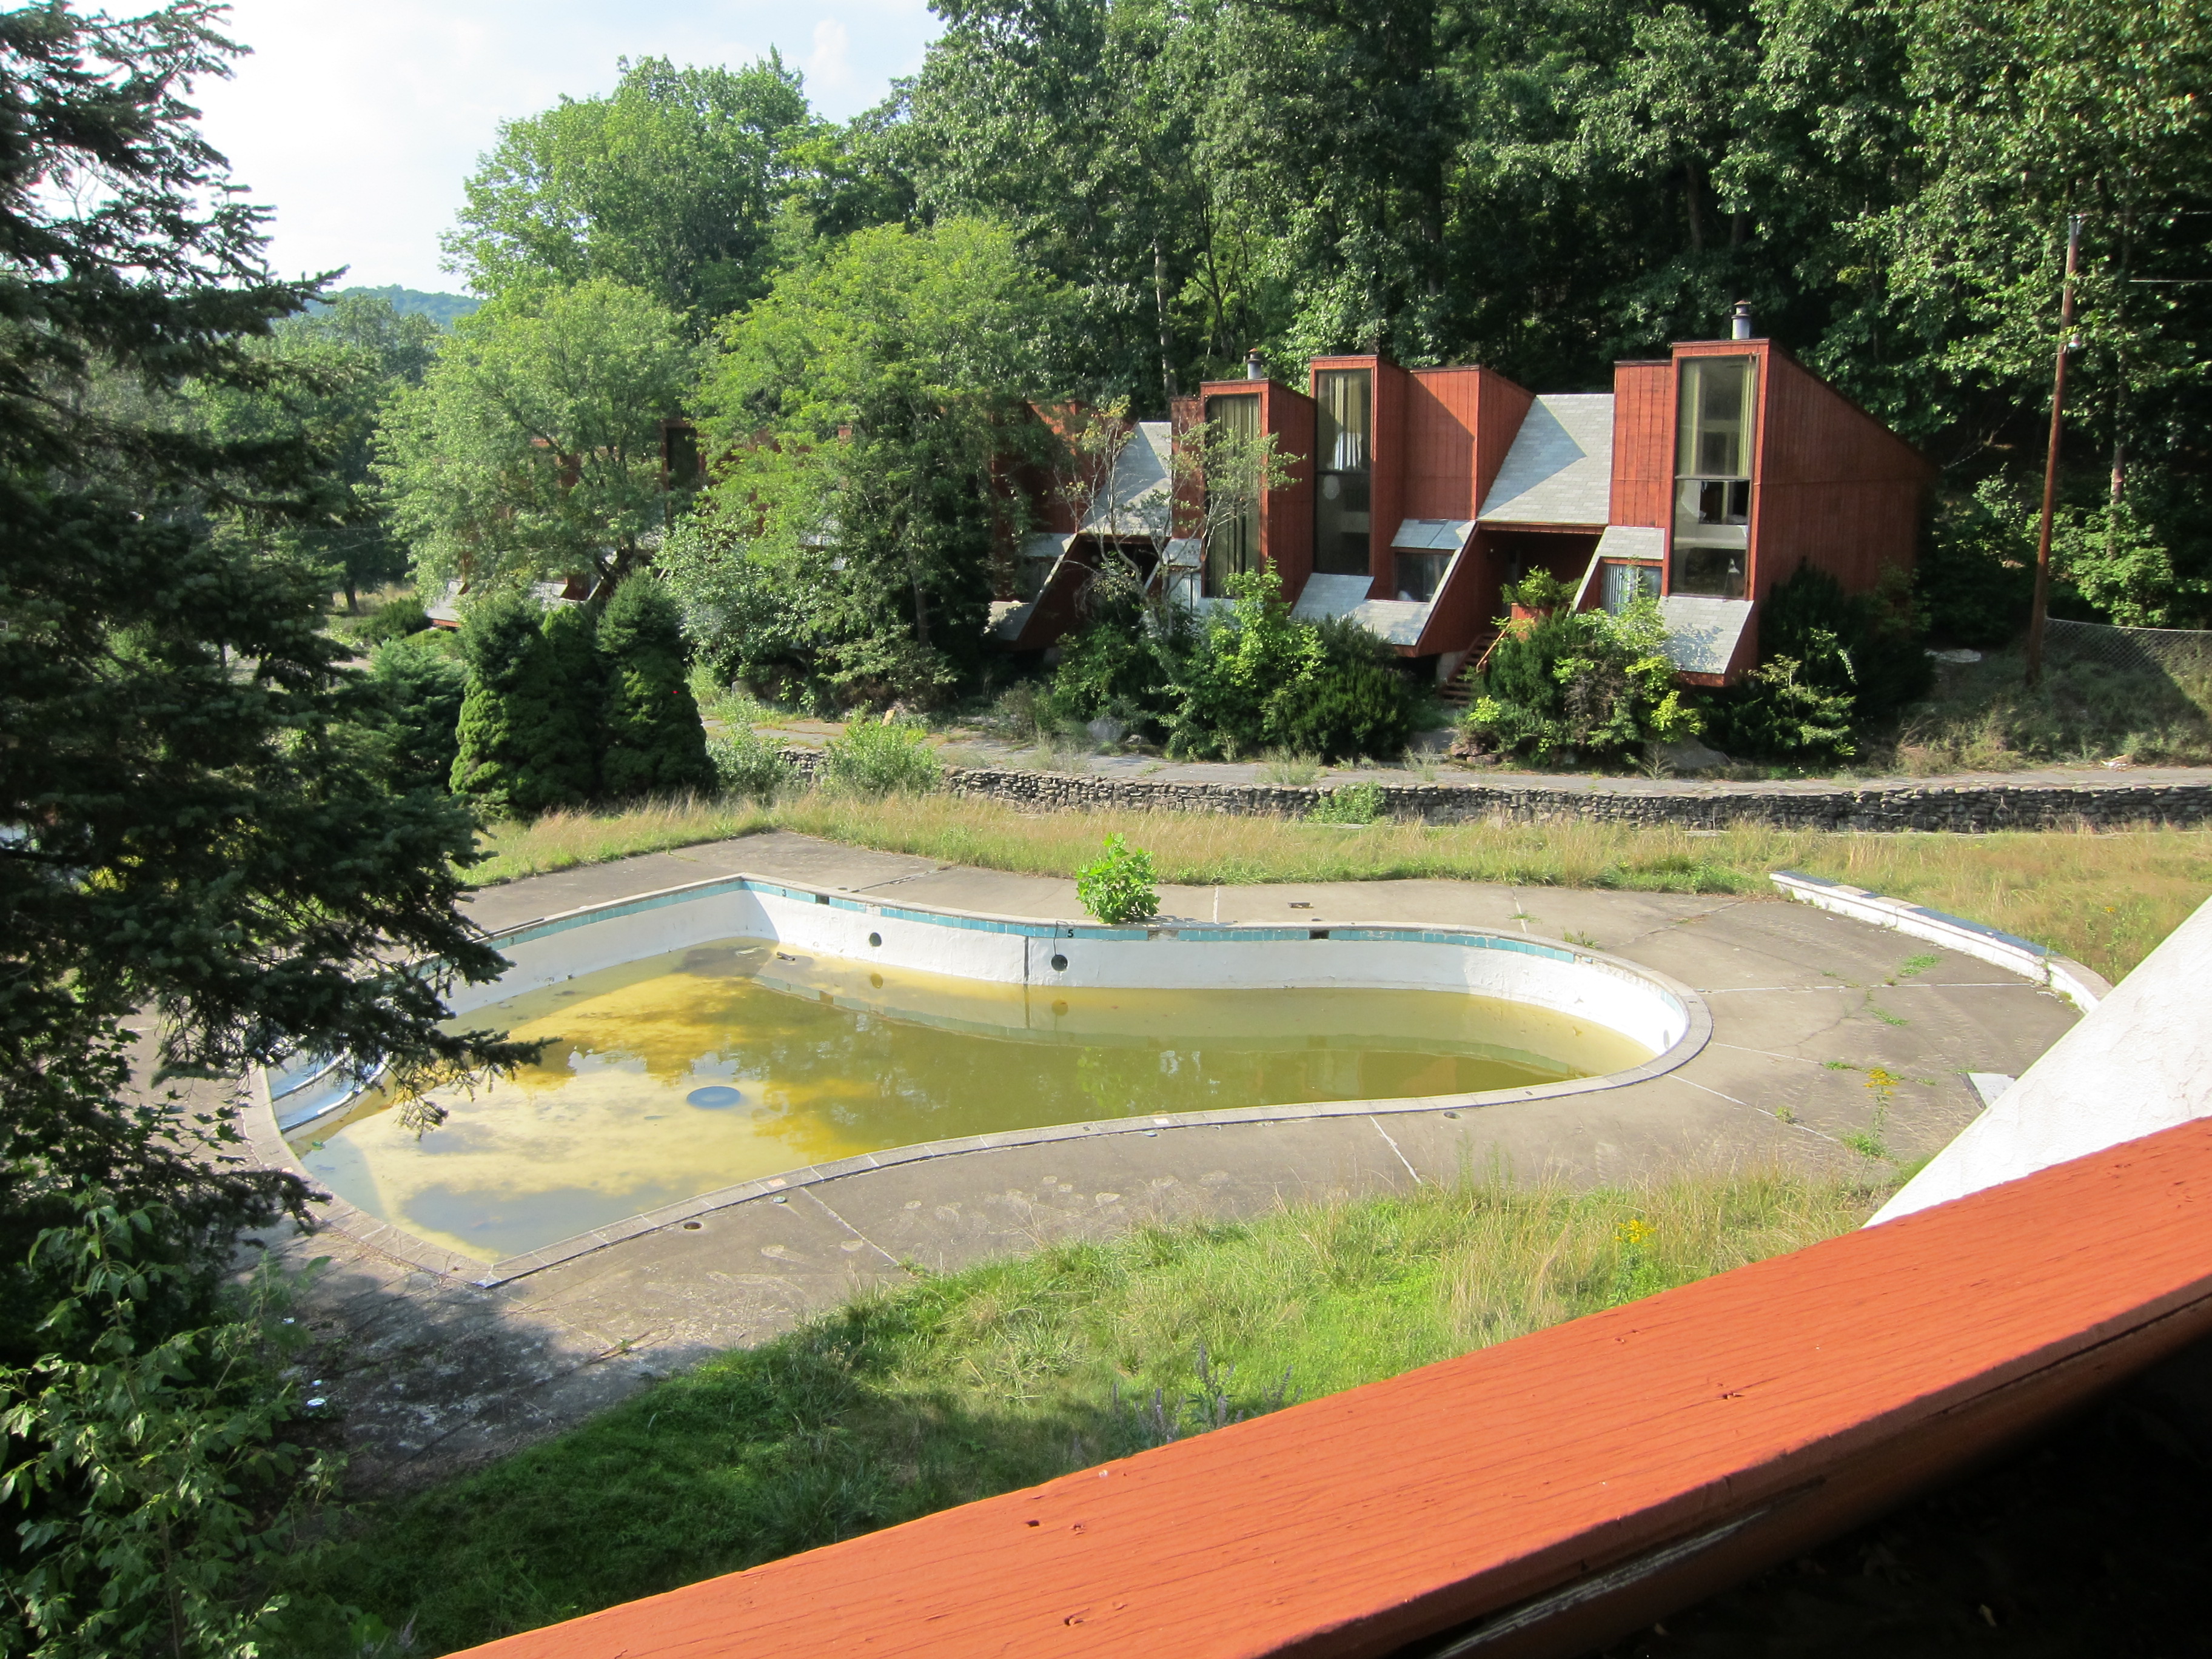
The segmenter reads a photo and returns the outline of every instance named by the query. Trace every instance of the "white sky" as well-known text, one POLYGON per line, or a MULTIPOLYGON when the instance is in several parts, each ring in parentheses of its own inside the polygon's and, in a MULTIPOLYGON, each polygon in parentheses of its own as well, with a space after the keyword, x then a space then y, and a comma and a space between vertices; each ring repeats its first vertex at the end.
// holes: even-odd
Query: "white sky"
POLYGON ((204 82, 197 90, 205 130, 253 201, 274 207, 271 264, 284 276, 349 265, 341 285, 403 285, 432 291, 460 291, 459 279, 440 270, 437 235, 453 224, 465 178, 495 139, 497 123, 612 88, 619 57, 664 56, 679 64, 745 64, 774 46, 804 73, 807 94, 819 113, 843 119, 882 100, 893 77, 915 71, 939 25, 921 0, 667 0, 632 13, 625 4, 555 0, 233 0, 228 35, 254 50, 237 64, 234 80, 204 82))

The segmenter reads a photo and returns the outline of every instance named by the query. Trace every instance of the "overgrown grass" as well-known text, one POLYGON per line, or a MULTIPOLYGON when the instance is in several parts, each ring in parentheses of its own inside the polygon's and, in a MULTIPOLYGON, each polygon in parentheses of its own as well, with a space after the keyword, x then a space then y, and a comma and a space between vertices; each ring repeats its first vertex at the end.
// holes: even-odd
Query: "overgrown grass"
POLYGON ((528 822, 512 821, 494 824, 479 837, 479 850, 489 855, 465 872, 472 883, 482 885, 746 835, 775 826, 775 813, 755 803, 739 800, 704 801, 686 798, 649 801, 606 812, 555 811, 528 822))
POLYGON ((417 1497, 371 1508, 355 1533, 284 1587, 303 1595, 298 1650, 309 1655, 357 1650, 331 1601, 366 1610, 389 1630, 413 1621, 416 1651, 442 1652, 1030 1484, 1235 1418, 1371 1381, 1833 1236, 1863 1223, 1882 1193, 1771 1173, 1694 1177, 1581 1194, 1474 1182, 1390 1199, 1285 1209, 1249 1224, 1149 1226, 1109 1243, 1055 1247, 863 1300, 760 1348, 719 1356, 556 1438, 417 1497))
POLYGON ((2195 765, 2212 763, 2212 676, 2128 672, 2061 656, 2051 661, 2037 690, 2024 688, 2024 657, 2014 650, 1991 653, 1978 663, 1946 667, 1933 697, 1907 712, 1893 750, 1869 755, 1871 764, 1923 775, 1976 770, 2007 770, 2051 763, 2082 763, 2125 757, 2144 763, 2195 765))
POLYGON ((484 883, 775 828, 953 863, 1073 879, 1115 831, 1152 854, 1160 880, 1185 886, 1431 878, 1526 885, 1769 896, 1771 872, 1794 868, 1843 880, 2010 931, 2076 958, 2112 979, 2125 973, 2212 892, 2212 831, 2166 830, 1881 835, 1784 830, 1748 824, 1715 833, 1579 823, 1431 827, 1385 821, 1349 836, 1291 820, 1133 811, 1024 814, 1002 804, 937 794, 862 800, 810 792, 769 808, 708 803, 656 803, 603 817, 555 813, 528 825, 498 825, 485 838, 494 857, 470 874, 484 883))

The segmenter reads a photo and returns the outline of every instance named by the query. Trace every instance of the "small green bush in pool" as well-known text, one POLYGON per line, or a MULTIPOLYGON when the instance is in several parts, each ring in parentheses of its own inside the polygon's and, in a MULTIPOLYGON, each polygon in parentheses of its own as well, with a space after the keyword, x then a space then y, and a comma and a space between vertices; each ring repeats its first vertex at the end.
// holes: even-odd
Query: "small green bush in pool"
POLYGON ((1157 912, 1158 901, 1153 884, 1158 877, 1151 854, 1128 847, 1124 837, 1117 833, 1107 836, 1102 857, 1078 874, 1078 896, 1086 909, 1099 921, 1110 926, 1146 919, 1157 912))

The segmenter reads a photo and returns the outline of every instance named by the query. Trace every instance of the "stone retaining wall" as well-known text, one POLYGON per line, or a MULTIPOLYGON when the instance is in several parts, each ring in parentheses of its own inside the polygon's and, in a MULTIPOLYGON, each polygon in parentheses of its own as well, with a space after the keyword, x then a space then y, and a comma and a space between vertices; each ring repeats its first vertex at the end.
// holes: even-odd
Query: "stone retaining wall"
MULTIPOLYGON (((1962 783, 1773 787, 1721 783, 1646 788, 1560 787, 1514 783, 1382 783, 1383 809, 1390 817, 1438 824, 1498 820, 1532 823, 1575 819, 1651 826, 1717 830, 1746 821, 1787 829, 1975 832, 2069 827, 2080 823, 2105 829, 2154 822, 2191 826, 2212 823, 2212 784, 2116 781, 2071 786, 1962 783)), ((1329 789, 1321 787, 1133 779, 997 769, 952 769, 945 777, 951 793, 1042 811, 1113 809, 1284 817, 1303 817, 1329 789)), ((781 751, 802 776, 811 775, 816 751, 793 749, 781 751)))

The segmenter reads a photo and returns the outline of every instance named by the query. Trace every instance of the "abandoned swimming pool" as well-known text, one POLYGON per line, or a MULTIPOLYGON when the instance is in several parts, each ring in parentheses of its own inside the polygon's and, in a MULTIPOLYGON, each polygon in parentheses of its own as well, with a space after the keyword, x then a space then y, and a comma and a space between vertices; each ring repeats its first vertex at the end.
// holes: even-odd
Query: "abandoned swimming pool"
POLYGON ((419 1134, 374 1093, 276 1108, 309 1175, 370 1215, 480 1261, 498 1261, 737 1183, 900 1148, 1050 1133, 1060 1127, 1473 1100, 1501 1092, 1541 1092, 1686 1057, 1700 1020, 1680 988, 1588 951, 1471 930, 1071 926, 957 915, 735 878, 542 922, 496 939, 514 966, 501 981, 454 999, 460 1023, 547 1042, 540 1062, 511 1079, 434 1097, 445 1121, 419 1134))

